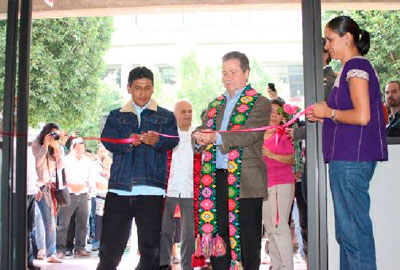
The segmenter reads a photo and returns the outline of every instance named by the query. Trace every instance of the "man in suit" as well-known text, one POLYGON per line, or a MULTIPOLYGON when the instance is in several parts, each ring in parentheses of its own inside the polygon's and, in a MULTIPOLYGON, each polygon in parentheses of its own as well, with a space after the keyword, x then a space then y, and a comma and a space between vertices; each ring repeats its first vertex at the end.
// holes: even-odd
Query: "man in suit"
POLYGON ((328 98, 337 77, 331 66, 329 66, 329 64, 331 60, 331 58, 328 51, 326 50, 325 49, 325 45, 326 41, 324 37, 323 39, 323 56, 324 86, 324 99, 326 102, 328 98))
POLYGON ((386 103, 390 110, 389 121, 389 123, 386 128, 387 136, 390 137, 399 137, 400 135, 400 82, 395 80, 388 82, 385 88, 385 99, 386 103))
MULTIPOLYGON (((244 132, 220 133, 216 131, 254 128, 268 125, 270 116, 271 104, 267 98, 258 94, 247 82, 250 73, 249 60, 245 54, 233 51, 223 56, 222 61, 222 82, 226 90, 223 95, 211 102, 202 120, 202 125, 196 129, 192 136, 195 153, 211 149, 215 149, 214 161, 215 167, 209 175, 214 178, 216 198, 216 209, 218 229, 213 234, 217 233, 225 242, 227 248, 225 256, 211 257, 212 268, 215 270, 228 269, 231 263, 241 263, 246 270, 259 269, 260 261, 262 217, 262 200, 267 197, 267 175, 266 166, 263 160, 261 152, 264 132, 244 132), (231 199, 228 208, 228 198, 231 194, 231 186, 228 193, 228 182, 226 178, 240 175, 240 188, 238 201, 240 205, 239 220, 238 228, 232 229, 231 199), (234 237, 231 232, 240 232, 240 252, 238 257, 231 253, 231 246, 234 237), (239 172, 232 168, 232 150, 237 150, 243 154, 239 155, 240 161, 233 166, 239 165, 239 172)), ((208 151, 204 154, 202 174, 208 169, 204 164, 211 156, 208 151)))

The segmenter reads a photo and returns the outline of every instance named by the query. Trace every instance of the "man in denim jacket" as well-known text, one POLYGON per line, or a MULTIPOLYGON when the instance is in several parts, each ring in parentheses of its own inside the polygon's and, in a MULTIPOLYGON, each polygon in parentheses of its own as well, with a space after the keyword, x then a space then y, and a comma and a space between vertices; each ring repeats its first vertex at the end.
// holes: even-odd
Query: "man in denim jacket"
POLYGON ((135 217, 138 235, 138 244, 141 256, 137 269, 159 269, 159 255, 163 200, 165 193, 165 185, 167 170, 167 151, 174 148, 179 143, 179 138, 168 138, 159 136, 159 133, 178 136, 176 120, 173 113, 159 106, 151 97, 154 91, 154 80, 153 73, 145 67, 137 67, 130 72, 128 80, 128 92, 132 95, 132 99, 124 107, 110 112, 101 136, 103 138, 114 138, 118 139, 132 137, 136 140, 130 144, 119 144, 104 142, 105 147, 113 154, 113 161, 104 210, 102 235, 100 242, 100 246, 98 270, 114 270, 118 265, 127 243, 130 233, 132 218, 135 217))

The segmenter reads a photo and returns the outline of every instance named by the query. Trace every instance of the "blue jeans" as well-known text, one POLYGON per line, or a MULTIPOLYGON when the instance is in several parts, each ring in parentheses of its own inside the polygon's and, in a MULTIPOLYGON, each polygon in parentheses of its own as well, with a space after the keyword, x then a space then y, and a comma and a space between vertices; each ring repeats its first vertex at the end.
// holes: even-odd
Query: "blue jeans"
POLYGON ((45 232, 43 222, 43 220, 40 209, 39 208, 37 200, 35 203, 36 204, 35 211, 35 225, 34 232, 36 243, 37 248, 38 250, 42 249, 46 249, 45 242, 45 232))
POLYGON ((46 186, 42 191, 42 196, 41 200, 37 202, 37 206, 39 207, 43 220, 44 229, 45 231, 46 253, 47 257, 49 257, 56 254, 56 222, 54 214, 54 206, 52 200, 50 189, 46 186))
POLYGON ((340 247, 340 269, 345 270, 349 269, 354 270, 367 270, 376 269, 375 247, 373 234, 372 223, 369 214, 370 207, 369 184, 373 176, 376 165, 376 161, 368 162, 338 161, 329 161, 329 168, 330 185, 332 193, 334 206, 335 219, 336 239, 340 247))

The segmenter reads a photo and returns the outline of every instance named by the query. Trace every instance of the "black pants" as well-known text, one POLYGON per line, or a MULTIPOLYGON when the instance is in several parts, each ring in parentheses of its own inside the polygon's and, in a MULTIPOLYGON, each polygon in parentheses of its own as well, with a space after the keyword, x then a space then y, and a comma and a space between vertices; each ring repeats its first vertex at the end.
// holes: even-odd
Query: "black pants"
POLYGON ((71 194, 71 201, 70 205, 66 206, 60 208, 58 217, 57 236, 57 252, 66 252, 67 248, 67 242, 68 230, 72 215, 75 213, 75 236, 74 251, 81 251, 85 250, 86 244, 87 220, 88 214, 87 193, 83 193, 81 194, 71 194))
POLYGON ((303 250, 306 256, 307 256, 308 252, 308 239, 307 218, 307 205, 305 200, 304 199, 302 187, 302 182, 297 182, 295 188, 295 196, 299 213, 299 222, 301 230, 302 240, 303 238, 303 250))
POLYGON ((28 228, 27 235, 28 247, 27 245, 28 251, 28 266, 32 266, 34 257, 33 251, 32 240, 32 231, 34 226, 35 214, 35 195, 28 195, 27 198, 27 222, 28 228))
POLYGON ((89 220, 90 228, 89 235, 92 240, 94 239, 96 232, 96 199, 95 197, 91 197, 90 200, 91 209, 90 210, 89 220))
POLYGON ((154 270, 159 269, 160 238, 162 217, 163 201, 163 196, 122 196, 109 192, 106 197, 104 210, 103 225, 100 243, 100 249, 99 253, 100 261, 97 267, 98 270, 115 270, 121 259, 129 237, 133 216, 135 220, 137 226, 138 240, 138 246, 141 254, 139 263, 136 269, 141 270, 154 270))
POLYGON ((68 228, 67 235, 66 246, 66 250, 72 251, 74 248, 75 230, 75 215, 76 217, 75 211, 71 217, 70 222, 68 228))
MULTIPOLYGON (((262 236, 262 198, 246 198, 242 199, 239 199, 239 217, 240 233, 241 255, 241 259, 244 270, 258 270, 260 266, 261 238, 262 236)), ((216 192, 218 232, 225 242, 227 247, 226 255, 221 257, 211 257, 211 261, 213 270, 229 270, 231 258, 230 251, 228 209, 228 193, 227 172, 224 170, 217 170, 216 177, 216 192)))

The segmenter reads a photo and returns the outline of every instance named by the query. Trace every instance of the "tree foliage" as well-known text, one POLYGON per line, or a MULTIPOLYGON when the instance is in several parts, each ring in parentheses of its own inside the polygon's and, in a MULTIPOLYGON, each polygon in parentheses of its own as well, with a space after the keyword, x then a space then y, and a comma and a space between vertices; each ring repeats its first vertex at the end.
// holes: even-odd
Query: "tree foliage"
MULTIPOLYGON (((123 99, 119 89, 109 85, 105 83, 101 83, 97 97, 93 101, 93 110, 85 116, 85 121, 81 124, 74 127, 74 130, 80 131, 82 136, 92 136, 99 137, 101 130, 101 126, 104 122, 103 121, 110 111, 123 106, 123 99)), ((88 141, 87 143, 88 147, 94 150, 99 141, 88 141)))
POLYGON ((339 15, 347 15, 353 18, 359 25, 363 29, 367 30, 371 36, 371 47, 369 52, 366 56, 373 64, 380 78, 381 88, 383 88, 387 82, 393 79, 400 80, 400 39, 398 27, 398 23, 400 20, 400 11, 387 10, 383 11, 371 10, 361 10, 357 11, 328 11, 323 14, 323 26, 331 19, 339 15))
POLYGON ((200 114, 207 106, 210 101, 223 91, 221 91, 222 85, 217 68, 208 66, 200 66, 195 53, 191 53, 191 54, 181 59, 180 68, 181 89, 178 93, 178 98, 185 98, 191 101, 194 113, 193 118, 194 123, 200 123, 200 114))
POLYGON ((249 81, 254 89, 261 93, 267 88, 267 84, 272 81, 271 80, 270 76, 266 73, 264 66, 255 59, 250 60, 250 66, 251 70, 249 78, 249 81))
MULTIPOLYGON (((32 28, 30 83, 29 118, 29 126, 36 127, 40 123, 54 121, 59 123, 61 127, 70 130, 83 129, 88 128, 95 121, 99 123, 99 119, 92 119, 93 113, 98 109, 98 98, 101 93, 100 82, 101 75, 104 69, 103 55, 110 45, 112 30, 112 18, 98 17, 87 17, 85 18, 41 19, 33 21, 32 28)), ((5 22, 1 22, 0 27, 0 51, 4 51, 5 41, 5 22)), ((0 70, 4 71, 4 55, 0 54, 0 70)), ((4 83, 4 72, 0 76, 0 83, 4 83)), ((3 87, 1 87, 0 98, 3 99, 3 87)))

